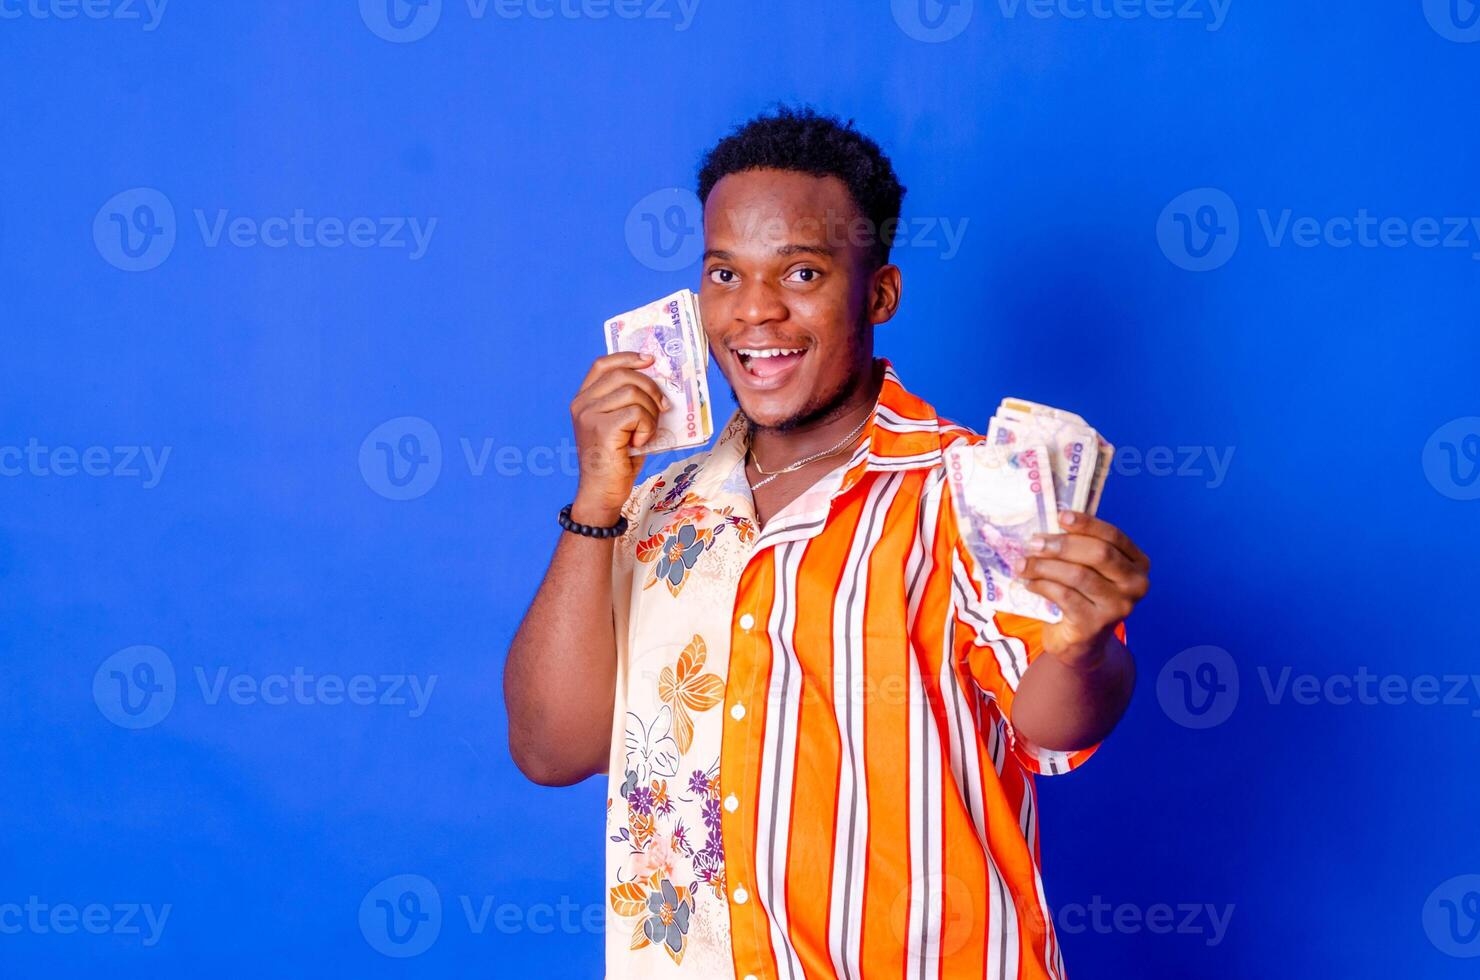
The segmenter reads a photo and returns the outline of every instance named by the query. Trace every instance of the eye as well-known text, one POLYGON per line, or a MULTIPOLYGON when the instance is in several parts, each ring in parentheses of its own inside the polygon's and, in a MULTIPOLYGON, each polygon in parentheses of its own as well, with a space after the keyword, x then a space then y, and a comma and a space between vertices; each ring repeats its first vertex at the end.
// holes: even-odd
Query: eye
POLYGON ((709 275, 709 279, 716 284, 729 284, 735 280, 735 275, 732 270, 725 268, 717 268, 710 271, 709 275))
POLYGON ((815 282, 817 278, 821 276, 821 270, 810 267, 800 267, 792 272, 788 277, 804 283, 810 283, 815 282))

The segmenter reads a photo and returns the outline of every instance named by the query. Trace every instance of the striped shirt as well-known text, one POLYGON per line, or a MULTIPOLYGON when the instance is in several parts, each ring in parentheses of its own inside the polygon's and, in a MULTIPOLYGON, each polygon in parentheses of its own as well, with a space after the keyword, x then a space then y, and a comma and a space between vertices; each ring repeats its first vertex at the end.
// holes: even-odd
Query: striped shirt
POLYGON ((1041 623, 989 609, 956 527, 943 467, 943 447, 982 436, 938 417, 930 404, 907 392, 886 360, 882 388, 857 451, 759 528, 745 472, 746 424, 737 411, 709 451, 676 462, 635 489, 624 512, 631 523, 612 558, 618 667, 607 815, 607 977, 864 978, 1063 978, 1063 967, 1040 877, 1034 774, 1066 773, 1095 750, 1067 754, 1038 749, 1016 735, 1009 721, 1014 691, 1041 647, 1041 623))

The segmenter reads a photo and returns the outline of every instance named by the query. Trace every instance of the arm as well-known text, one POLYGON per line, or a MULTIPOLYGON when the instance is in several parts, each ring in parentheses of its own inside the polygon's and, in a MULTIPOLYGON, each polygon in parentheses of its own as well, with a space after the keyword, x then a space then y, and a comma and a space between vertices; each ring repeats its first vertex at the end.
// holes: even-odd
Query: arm
MULTIPOLYGON (((613 617, 612 570, 614 538, 599 539, 563 532, 547 572, 511 644, 505 666, 504 685, 511 756, 525 775, 541 785, 570 785, 606 769, 615 696, 616 648, 613 617)), ((651 363, 651 356, 625 352, 598 358, 571 405, 581 469, 580 482, 570 515, 575 521, 604 527, 617 522, 643 461, 626 453, 629 445, 641 446, 654 435, 663 395, 656 383, 636 369, 651 363)))
POLYGON ((1015 729, 1029 742, 1055 751, 1072 752, 1096 744, 1111 732, 1127 708, 1135 680, 1135 662, 1115 630, 1149 589, 1149 560, 1125 534, 1108 523, 1080 513, 1066 512, 1059 514, 1066 533, 1037 538, 1035 554, 1014 571, 1023 576, 1029 589, 1060 605, 1064 619, 1043 629, 1043 652, 1024 673, 1012 705, 1011 720, 1015 729))

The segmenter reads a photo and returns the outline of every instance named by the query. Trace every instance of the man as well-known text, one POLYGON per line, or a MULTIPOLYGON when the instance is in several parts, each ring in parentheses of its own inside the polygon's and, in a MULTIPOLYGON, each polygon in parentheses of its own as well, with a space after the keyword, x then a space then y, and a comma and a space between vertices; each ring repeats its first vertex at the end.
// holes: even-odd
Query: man
POLYGON ((513 642, 505 672, 511 751, 522 771, 542 785, 565 785, 607 771, 607 977, 1060 978, 1064 973, 1040 879, 1033 776, 1074 769, 1116 725, 1130 698, 1135 669, 1118 626, 1146 591, 1148 560, 1119 529, 1083 514, 1062 514, 1064 533, 1045 538, 1019 574, 1065 612, 1057 625, 996 613, 982 602, 944 480, 942 448, 982 437, 941 418, 873 354, 873 330, 897 311, 902 274, 887 261, 904 191, 879 147, 849 126, 808 111, 783 110, 745 124, 708 153, 699 176, 706 244, 700 302, 711 351, 740 407, 709 450, 679 461, 633 488, 642 458, 625 453, 652 438, 664 397, 634 352, 598 357, 570 406, 581 460, 580 482, 549 569, 513 642))

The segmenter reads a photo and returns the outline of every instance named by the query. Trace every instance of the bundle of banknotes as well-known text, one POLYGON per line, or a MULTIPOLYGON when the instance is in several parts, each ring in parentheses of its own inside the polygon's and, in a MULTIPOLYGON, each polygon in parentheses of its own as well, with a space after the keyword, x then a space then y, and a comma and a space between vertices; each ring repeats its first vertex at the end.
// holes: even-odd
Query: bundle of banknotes
POLYGON ((957 444, 945 450, 947 477, 962 538, 974 559, 985 603, 993 608, 1049 622, 1058 622, 1063 616, 1056 604, 1027 589, 1011 570, 1014 559, 1027 556, 1027 544, 1032 535, 1060 533, 1059 509, 1096 514, 1115 448, 1077 414, 1020 399, 1005 398, 989 424, 986 441, 973 445, 957 444))
POLYGON ((706 444, 713 433, 707 375, 709 351, 695 292, 686 289, 610 319, 604 324, 607 352, 632 351, 653 355, 654 363, 641 371, 654 379, 668 396, 670 407, 659 414, 657 434, 640 448, 629 448, 629 455, 639 455, 676 450, 706 444))

